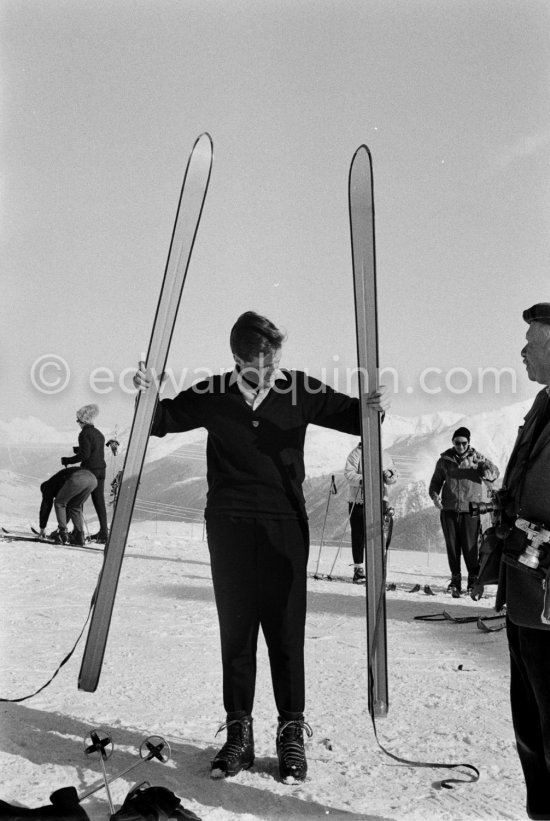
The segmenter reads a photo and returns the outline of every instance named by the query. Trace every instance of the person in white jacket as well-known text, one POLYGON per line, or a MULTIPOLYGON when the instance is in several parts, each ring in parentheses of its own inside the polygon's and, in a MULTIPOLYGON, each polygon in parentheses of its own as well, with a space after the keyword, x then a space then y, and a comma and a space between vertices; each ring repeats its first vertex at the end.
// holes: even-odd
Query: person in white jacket
MULTIPOLYGON (((354 568, 353 575, 353 582, 359 584, 364 583, 366 579, 364 567, 364 550, 365 546, 363 506, 362 469, 362 445, 360 441, 357 446, 348 455, 344 471, 349 487, 348 505, 352 546, 352 555, 354 568)), ((398 473, 389 455, 383 453, 383 480, 385 486, 393 484, 398 480, 398 473)), ((385 492, 384 501, 388 500, 385 492)))

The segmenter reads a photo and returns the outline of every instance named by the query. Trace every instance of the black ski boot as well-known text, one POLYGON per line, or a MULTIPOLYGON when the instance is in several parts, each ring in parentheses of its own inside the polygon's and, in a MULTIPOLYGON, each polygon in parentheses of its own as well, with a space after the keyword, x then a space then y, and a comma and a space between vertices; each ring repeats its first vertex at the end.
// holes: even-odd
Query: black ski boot
POLYGON ((304 746, 303 731, 310 738, 313 734, 311 727, 302 719, 286 721, 279 716, 277 730, 276 745, 279 764, 279 772, 281 780, 287 784, 302 782, 306 779, 307 771, 307 763, 304 746))
POLYGON ((215 757, 211 762, 211 778, 222 778, 234 776, 244 769, 250 768, 254 762, 253 717, 249 715, 239 719, 229 720, 221 725, 216 735, 223 729, 227 729, 227 740, 215 757))
POLYGON ((48 538, 52 541, 57 544, 68 544, 68 536, 66 528, 59 527, 50 534, 48 538))
POLYGON ((451 581, 447 588, 447 592, 450 592, 453 598, 458 598, 462 595, 461 579, 461 575, 455 576, 454 575, 451 577, 451 581))
POLYGON ((354 584, 366 584, 366 579, 365 572, 363 567, 359 565, 355 567, 352 580, 354 584))
POLYGON ((74 529, 69 535, 69 543, 74 546, 83 547, 85 546, 85 540, 84 533, 80 530, 74 529))

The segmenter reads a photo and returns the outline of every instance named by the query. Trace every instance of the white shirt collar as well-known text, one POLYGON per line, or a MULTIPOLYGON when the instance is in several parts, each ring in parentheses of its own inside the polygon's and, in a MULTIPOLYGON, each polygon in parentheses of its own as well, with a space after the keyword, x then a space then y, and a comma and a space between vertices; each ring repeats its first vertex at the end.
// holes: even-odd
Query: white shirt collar
POLYGON ((272 375, 268 386, 259 389, 255 389, 247 382, 243 378, 236 366, 232 371, 229 383, 230 387, 236 383, 247 404, 255 410, 266 397, 276 381, 282 379, 286 381, 287 377, 285 373, 280 368, 274 371, 272 375))

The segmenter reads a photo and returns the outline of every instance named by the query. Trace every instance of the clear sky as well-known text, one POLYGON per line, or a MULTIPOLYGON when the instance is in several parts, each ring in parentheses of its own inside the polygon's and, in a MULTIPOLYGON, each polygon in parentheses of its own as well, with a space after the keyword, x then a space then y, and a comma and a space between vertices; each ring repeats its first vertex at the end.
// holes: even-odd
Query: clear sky
POLYGON ((66 0, 1 0, 1 251, 3 308, 0 335, 1 420, 32 414, 58 427, 71 427, 76 407, 93 400, 101 405, 101 427, 129 424, 134 400, 115 384, 147 347, 185 165, 194 139, 205 129, 214 137, 214 169, 168 364, 178 379, 231 365, 227 335, 242 310, 256 309, 289 331, 283 365, 305 368, 342 388, 356 360, 347 196, 348 167, 356 147, 366 142, 374 161, 381 366, 391 369, 395 413, 407 415, 450 409, 467 413, 522 400, 536 392, 524 375, 519 355, 525 331, 520 312, 536 301, 550 301, 550 4, 545 0, 66 0), (88 386, 96 368, 111 369, 115 383, 104 395, 88 386), (504 375, 499 392, 490 378, 480 385, 477 368, 512 369, 518 379, 504 375), (71 369, 66 389, 51 394, 61 376, 62 361, 71 369))

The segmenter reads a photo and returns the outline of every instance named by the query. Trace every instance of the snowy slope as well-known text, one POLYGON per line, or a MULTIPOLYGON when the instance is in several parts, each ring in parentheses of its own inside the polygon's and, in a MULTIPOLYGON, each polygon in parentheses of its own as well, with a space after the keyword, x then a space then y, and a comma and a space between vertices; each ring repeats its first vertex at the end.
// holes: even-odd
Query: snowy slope
MULTIPOLYGON (((133 527, 122 574, 102 675, 95 694, 76 690, 82 645, 49 687, 29 701, 0 706, 0 798, 26 806, 44 805, 53 789, 73 785, 81 795, 101 780, 99 763, 85 756, 83 738, 98 726, 112 736, 116 751, 105 767, 111 775, 135 763, 139 745, 149 734, 162 734, 172 746, 172 758, 165 766, 153 761, 114 783, 111 790, 117 807, 132 784, 143 780, 172 789, 203 821, 293 821, 328 818, 373 821, 466 821, 470 819, 525 819, 523 782, 514 745, 508 702, 507 650, 504 632, 484 634, 473 624, 415 622, 414 616, 450 610, 458 615, 490 615, 494 599, 455 601, 439 592, 433 597, 407 592, 415 582, 440 590, 446 578, 444 557, 392 552, 388 577, 400 586, 388 596, 390 715, 377 723, 381 742, 393 753, 420 761, 470 763, 482 771, 479 783, 463 783, 450 790, 440 789, 440 779, 454 775, 469 781, 466 772, 408 766, 390 759, 377 747, 367 709, 364 590, 345 581, 309 581, 306 657, 308 687, 307 716, 315 734, 308 743, 309 779, 303 786, 287 787, 278 781, 275 751, 276 718, 265 647, 261 640, 255 713, 256 761, 254 768, 226 782, 209 779, 209 763, 221 741, 214 735, 223 718, 218 631, 207 550, 197 527, 159 523, 133 527)), ((84 622, 101 563, 101 554, 48 545, 15 542, 0 544, 0 619, 3 626, 0 673, 0 697, 26 696, 47 680, 74 642, 84 622)), ((82 802, 92 821, 106 821, 109 815, 104 790, 82 802)), ((326 573, 335 555, 325 549, 319 570, 326 573)), ((335 574, 350 578, 345 556, 335 566, 335 574)), ((310 571, 316 565, 317 549, 312 548, 310 571)))

